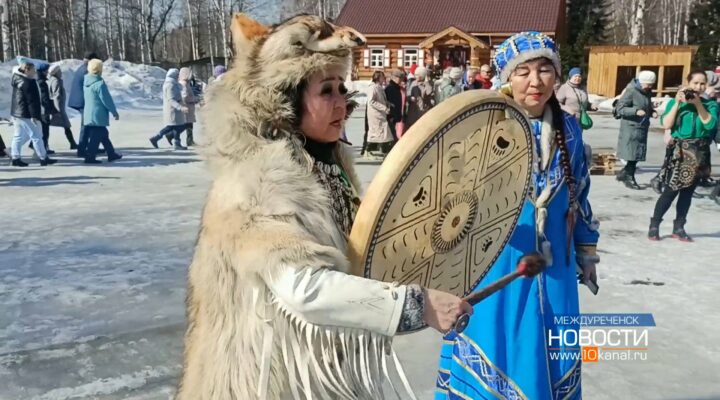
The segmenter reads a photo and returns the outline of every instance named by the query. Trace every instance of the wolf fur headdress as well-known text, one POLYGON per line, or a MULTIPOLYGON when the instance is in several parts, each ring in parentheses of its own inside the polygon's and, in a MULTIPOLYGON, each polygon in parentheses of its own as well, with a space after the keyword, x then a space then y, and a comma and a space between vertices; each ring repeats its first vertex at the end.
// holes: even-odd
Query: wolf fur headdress
POLYGON ((231 96, 235 107, 224 115, 208 108, 214 115, 204 118, 207 157, 210 162, 218 159, 217 155, 236 157, 252 150, 256 141, 247 137, 240 141, 237 137, 228 137, 213 135, 215 126, 225 126, 229 123, 241 125, 243 134, 249 134, 260 140, 264 139, 297 138, 298 111, 296 107, 298 93, 296 89, 313 74, 338 67, 345 72, 350 70, 352 48, 365 43, 365 38, 352 28, 336 26, 320 18, 307 15, 296 16, 273 27, 266 27, 242 14, 234 15, 231 29, 236 55, 232 68, 224 75, 222 82, 225 90, 210 90, 208 102, 216 105, 226 103, 223 98, 231 96))

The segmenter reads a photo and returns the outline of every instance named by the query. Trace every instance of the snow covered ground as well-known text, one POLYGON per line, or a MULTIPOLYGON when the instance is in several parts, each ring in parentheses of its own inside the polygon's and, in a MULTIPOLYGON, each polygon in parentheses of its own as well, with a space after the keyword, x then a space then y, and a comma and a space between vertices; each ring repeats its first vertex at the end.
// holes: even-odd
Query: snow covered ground
MULTIPOLYGON (((44 168, 35 163, 23 170, 0 165, 0 400, 29 399, 169 399, 172 395, 181 366, 185 281, 203 203, 210 180, 202 162, 194 152, 173 152, 165 142, 160 150, 150 149, 147 138, 163 125, 158 111, 120 108, 121 119, 110 127, 111 137, 125 158, 120 162, 90 167, 73 158, 59 129, 51 130, 51 147, 58 151, 58 165, 44 168)), ((716 268, 720 245, 720 207, 707 199, 694 199, 687 228, 697 241, 688 245, 668 238, 655 244, 645 238, 648 221, 656 196, 652 190, 628 191, 611 177, 595 176, 591 196, 595 213, 602 222, 600 292, 596 297, 581 287, 583 312, 648 312, 654 314, 657 327, 650 330, 648 361, 607 361, 583 366, 583 390, 585 399, 720 399, 720 341, 720 314, 717 310, 720 269, 716 268)), ((395 340, 409 378, 420 399, 432 398, 440 336, 429 330, 395 340)), ((595 116, 595 128, 586 134, 587 141, 597 148, 614 148, 619 122, 606 115, 595 116)), ((663 153, 660 133, 654 131, 650 139, 650 161, 640 164, 639 183, 646 184, 658 169, 663 153)), ((350 120, 349 139, 358 146, 362 142, 362 109, 350 120)), ((376 163, 357 161, 360 177, 368 184, 378 167, 376 163)), ((662 235, 669 235, 673 209, 662 226, 662 235)), ((12 133, 7 126, 0 125, 0 133, 8 144, 12 133)), ((716 171, 720 171, 720 155, 714 152, 716 171)))

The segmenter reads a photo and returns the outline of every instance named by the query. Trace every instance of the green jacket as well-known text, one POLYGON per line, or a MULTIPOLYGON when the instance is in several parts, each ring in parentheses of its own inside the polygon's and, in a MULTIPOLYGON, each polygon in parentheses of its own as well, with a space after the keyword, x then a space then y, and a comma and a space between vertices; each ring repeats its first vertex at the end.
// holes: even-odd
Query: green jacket
MULTIPOLYGON (((702 103, 710 115, 711 118, 709 122, 703 123, 700 118, 694 105, 687 103, 680 105, 674 126, 671 131, 672 137, 678 139, 696 139, 705 138, 712 139, 712 133, 715 132, 718 122, 718 103, 713 100, 701 99, 702 103)), ((665 117, 676 103, 676 99, 672 99, 667 105, 665 111, 661 117, 661 124, 665 117)))

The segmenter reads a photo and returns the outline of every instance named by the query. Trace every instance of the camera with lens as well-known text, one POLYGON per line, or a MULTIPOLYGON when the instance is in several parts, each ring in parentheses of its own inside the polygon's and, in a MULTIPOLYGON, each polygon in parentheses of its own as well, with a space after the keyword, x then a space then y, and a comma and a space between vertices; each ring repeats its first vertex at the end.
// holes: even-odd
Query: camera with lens
POLYGON ((689 101, 693 99, 697 96, 697 92, 691 89, 684 89, 683 92, 686 100, 689 101))

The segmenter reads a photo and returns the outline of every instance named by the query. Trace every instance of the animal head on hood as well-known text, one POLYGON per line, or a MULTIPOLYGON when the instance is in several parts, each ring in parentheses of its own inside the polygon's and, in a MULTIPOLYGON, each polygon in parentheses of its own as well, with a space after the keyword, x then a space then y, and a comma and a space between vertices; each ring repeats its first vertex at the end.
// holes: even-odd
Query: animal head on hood
POLYGON ((206 142, 208 151, 227 155, 241 153, 254 144, 259 145, 265 139, 297 138, 300 117, 298 112, 302 91, 310 77, 317 73, 331 73, 344 77, 350 69, 352 49, 365 42, 364 36, 351 28, 337 26, 316 16, 300 15, 272 27, 267 27, 241 14, 233 16, 231 29, 236 56, 232 66, 222 79, 211 85, 206 96, 206 105, 200 113, 208 134, 206 142))
POLYGON ((242 14, 234 15, 231 29, 237 56, 232 70, 246 70, 250 79, 259 79, 267 86, 280 89, 297 86, 304 79, 315 72, 328 69, 332 65, 341 64, 349 69, 349 59, 352 48, 365 43, 365 38, 358 32, 351 28, 337 26, 316 16, 302 15, 291 18, 273 27, 266 27, 242 14))

